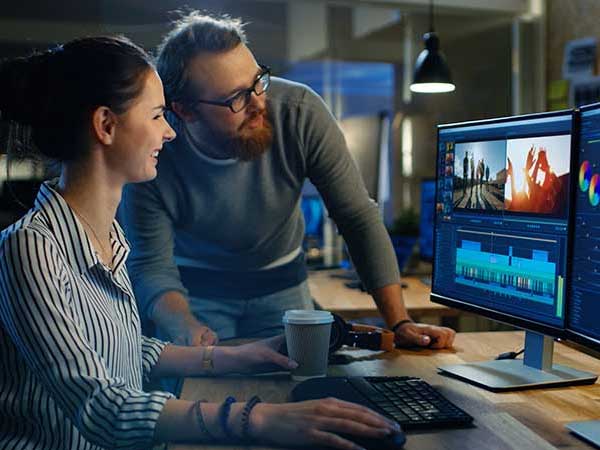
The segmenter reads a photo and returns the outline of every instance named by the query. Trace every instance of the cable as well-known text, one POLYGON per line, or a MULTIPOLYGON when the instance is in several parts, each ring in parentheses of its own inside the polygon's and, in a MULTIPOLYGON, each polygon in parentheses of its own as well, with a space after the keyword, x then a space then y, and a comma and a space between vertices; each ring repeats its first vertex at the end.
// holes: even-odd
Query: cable
POLYGON ((506 352, 499 354, 496 358, 496 360, 516 359, 516 357, 523 353, 525 349, 523 347, 522 349, 516 352, 514 351, 506 352))

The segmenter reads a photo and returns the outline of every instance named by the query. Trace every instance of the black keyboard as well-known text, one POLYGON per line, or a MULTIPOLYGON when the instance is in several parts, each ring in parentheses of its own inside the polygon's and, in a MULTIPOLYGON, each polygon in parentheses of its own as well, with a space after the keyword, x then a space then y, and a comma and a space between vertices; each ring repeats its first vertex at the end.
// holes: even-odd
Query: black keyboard
POLYGON ((470 425, 474 418, 448 400, 434 388, 422 379, 411 377, 350 377, 348 382, 380 409, 382 413, 398 422, 404 430, 419 429, 428 429, 442 427, 457 427, 470 425))

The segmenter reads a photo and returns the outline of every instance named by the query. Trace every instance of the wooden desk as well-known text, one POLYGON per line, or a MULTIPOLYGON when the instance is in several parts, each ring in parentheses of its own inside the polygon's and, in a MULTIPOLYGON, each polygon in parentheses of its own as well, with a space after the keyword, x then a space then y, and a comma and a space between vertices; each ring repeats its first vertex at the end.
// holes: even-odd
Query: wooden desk
MULTIPOLYGON (((310 271, 308 280, 312 296, 320 308, 336 313, 347 319, 354 319, 379 316, 378 311, 372 297, 368 294, 358 289, 352 289, 345 286, 348 280, 334 277, 344 272, 340 270, 326 270, 324 271, 310 271)), ((421 321, 424 316, 434 316, 429 322, 439 323, 441 317, 455 317, 460 313, 455 309, 431 302, 429 298, 431 289, 417 277, 408 276, 401 279, 408 286, 402 290, 405 304, 409 313, 414 320, 421 321)))
MULTIPOLYGON (((475 417, 475 427, 466 429, 438 430, 431 432, 409 432, 405 449, 481 450, 485 449, 496 450, 513 449, 517 450, 574 449, 591 449, 591 447, 568 433, 564 427, 565 422, 577 420, 600 419, 600 385, 521 391, 510 393, 493 393, 438 374, 435 367, 444 364, 487 360, 501 352, 520 348, 523 343, 523 332, 489 332, 485 333, 458 333, 454 351, 400 350, 387 354, 351 349, 342 352, 353 361, 344 366, 330 366, 329 375, 407 375, 420 376, 436 387, 451 400, 475 417)), ((228 395, 233 395, 240 400, 247 399, 255 393, 267 401, 282 402, 295 384, 286 374, 269 376, 208 378, 188 379, 184 384, 182 398, 193 400, 200 398, 220 402, 228 395)), ((594 372, 600 374, 600 360, 558 343, 555 347, 555 362, 594 372)), ((170 450, 213 449, 234 449, 242 447, 171 445, 170 450)))

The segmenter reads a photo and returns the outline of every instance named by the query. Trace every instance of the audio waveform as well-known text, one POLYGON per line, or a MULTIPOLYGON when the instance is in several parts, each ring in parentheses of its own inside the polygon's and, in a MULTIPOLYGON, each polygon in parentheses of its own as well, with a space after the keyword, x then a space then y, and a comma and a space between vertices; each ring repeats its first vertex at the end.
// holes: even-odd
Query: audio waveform
POLYGON ((531 258, 513 256, 513 247, 508 245, 508 254, 502 254, 483 251, 480 242, 463 240, 460 248, 457 248, 456 259, 456 282, 465 285, 479 288, 496 293, 552 305, 556 288, 556 264, 550 261, 548 251, 531 249, 531 258))

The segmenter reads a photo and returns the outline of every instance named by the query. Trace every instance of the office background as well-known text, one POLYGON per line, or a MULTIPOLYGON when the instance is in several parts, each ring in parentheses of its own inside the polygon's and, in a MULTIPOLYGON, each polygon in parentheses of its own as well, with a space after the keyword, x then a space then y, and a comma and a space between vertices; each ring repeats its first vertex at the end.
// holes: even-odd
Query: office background
MULTIPOLYGON (((389 198, 385 215, 392 221, 412 207, 419 214, 423 182, 435 177, 436 124, 522 114, 574 106, 570 83, 565 76, 565 51, 576 40, 600 35, 600 0, 435 0, 435 24, 457 88, 453 93, 429 95, 412 93, 409 89, 416 57, 423 48, 422 36, 428 29, 428 0, 207 0, 129 0, 33 1, 3 2, 0 15, 0 57, 20 55, 80 36, 122 33, 151 51, 169 29, 169 22, 177 17, 175 10, 187 7, 244 18, 251 47, 260 62, 273 67, 273 73, 308 83, 323 96, 338 119, 349 122, 358 116, 376 116, 384 110, 388 113, 390 131, 389 178, 389 198)), ((543 393, 549 400, 513 396, 512 409, 521 411, 517 417, 530 417, 529 403, 537 403, 540 410, 553 405, 555 409, 546 411, 563 421, 595 417, 598 411, 589 398, 597 398, 597 392, 589 390, 576 394, 543 393), (584 404, 583 412, 568 402, 574 403, 584 404)), ((432 315, 454 320, 451 324, 461 331, 502 328, 480 317, 463 315, 458 321, 450 309, 425 310, 422 304, 428 302, 429 292, 418 279, 409 281, 406 298, 414 317, 426 319, 432 315), (416 297, 424 297, 413 305, 409 302, 416 297)), ((469 358, 488 359, 503 351, 520 348, 523 338, 505 334, 469 343, 467 332, 457 340, 458 351, 470 350, 469 358)), ((422 357, 423 353, 406 351, 398 368, 436 381, 432 368, 438 364, 456 363, 463 355, 440 353, 439 361, 423 366, 422 357)), ((44 176, 41 166, 25 162, 12 167, 15 193, 26 201, 29 194, 27 180, 44 176)), ((480 413, 478 442, 502 443, 492 431, 503 428, 480 413)), ((10 223, 16 216, 11 192, 0 190, 0 226, 10 223)), ((550 436, 551 443, 564 447, 564 436, 534 415, 529 424, 543 423, 535 432, 550 436)), ((440 436, 452 443, 446 448, 460 448, 466 434, 460 434, 440 436)), ((468 410, 482 412, 480 397, 469 399, 468 410)), ((368 370, 382 370, 386 363, 365 360, 368 370)), ((521 448, 543 448, 536 439, 527 447, 521 428, 521 448)), ((598 373, 597 362, 587 358, 580 364, 598 373)), ((6 178, 5 160, 0 157, 0 187, 6 178)), ((333 297, 327 289, 330 278, 319 280, 327 298, 333 297)), ((344 306, 349 318, 359 317, 358 309, 344 306)), ((569 363, 585 356, 571 352, 566 359, 569 363)), ((442 442, 433 441, 421 448, 434 448, 442 442)), ((427 443, 425 434, 412 438, 427 443)), ((588 92, 588 103, 598 99, 588 92)), ((344 292, 343 299, 348 304, 350 296, 344 292)), ((591 82, 598 71, 592 67, 591 82)), ((453 401, 462 398, 454 392, 453 401)), ((502 399, 497 405, 510 403, 502 399)))
POLYGON ((176 17, 175 10, 190 7, 244 18, 252 48, 259 60, 272 66, 275 74, 284 75, 310 62, 320 70, 313 74, 314 81, 321 84, 323 96, 339 119, 346 116, 352 105, 340 92, 340 77, 333 61, 386 64, 394 70, 391 91, 392 135, 392 215, 409 206, 419 207, 419 183, 422 178, 434 176, 433 160, 436 124, 546 110, 548 85, 560 78, 565 44, 573 39, 597 35, 600 27, 596 19, 600 14, 600 4, 594 0, 499 0, 493 1, 435 0, 435 27, 452 70, 456 88, 454 93, 433 95, 411 94, 408 88, 415 58, 423 47, 421 36, 428 30, 428 0, 347 1, 215 0, 180 1, 103 0, 72 2, 61 0, 52 2, 27 0, 18 2, 4 2, 0 19, 0 56, 13 56, 79 36, 103 33, 123 33, 148 49, 154 48, 168 29, 168 22, 176 17))
MULTIPOLYGON (((444 94, 414 94, 409 89, 416 57, 423 48, 422 36, 429 28, 429 0, 336 1, 318 0, 195 0, 142 1, 138 0, 56 1, 27 0, 3 4, 0 20, 0 57, 22 55, 36 49, 43 49, 78 36, 121 33, 152 51, 178 15, 177 10, 197 9, 240 17, 246 22, 250 45, 258 60, 272 67, 275 74, 307 83, 323 96, 338 119, 352 125, 356 117, 373 117, 384 111, 389 119, 389 150, 383 214, 389 226, 411 208, 418 214, 422 206, 421 189, 423 181, 435 176, 436 124, 543 111, 569 106, 568 83, 563 82, 565 50, 573 40, 597 35, 600 28, 596 18, 600 16, 600 4, 594 0, 434 0, 434 24, 452 72, 456 91, 444 94)), ((44 176, 40 165, 24 163, 11 165, 14 194, 25 202, 33 196, 26 180, 44 176)), ((6 162, 0 155, 0 226, 8 224, 21 214, 11 192, 5 188, 6 162)), ((466 329, 485 328, 480 319, 471 319, 477 322, 463 325, 466 329)), ((363 128, 368 120, 357 124, 363 128)))

